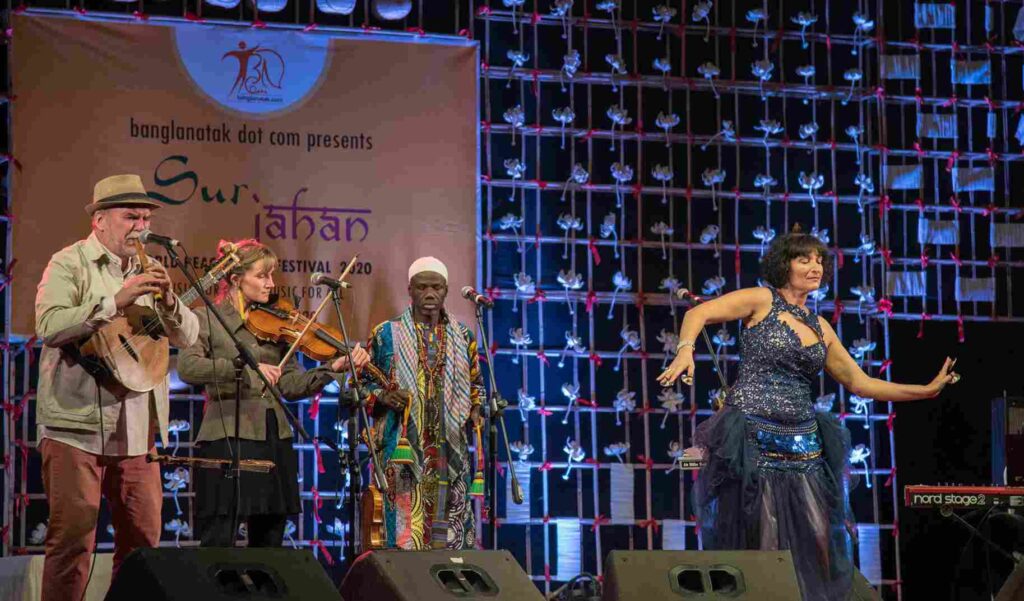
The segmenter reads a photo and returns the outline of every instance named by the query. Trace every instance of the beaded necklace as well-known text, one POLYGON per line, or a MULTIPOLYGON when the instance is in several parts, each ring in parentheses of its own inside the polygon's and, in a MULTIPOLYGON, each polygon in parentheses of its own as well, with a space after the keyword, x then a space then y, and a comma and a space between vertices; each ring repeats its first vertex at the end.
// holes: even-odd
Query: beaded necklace
POLYGON ((441 378, 445 363, 447 339, 446 329, 441 321, 436 326, 430 327, 423 323, 423 328, 418 328, 417 345, 417 351, 420 365, 424 368, 426 383, 426 398, 432 398, 435 393, 437 384, 441 378), (438 338, 438 347, 433 365, 429 364, 428 341, 429 336, 433 332, 438 338))

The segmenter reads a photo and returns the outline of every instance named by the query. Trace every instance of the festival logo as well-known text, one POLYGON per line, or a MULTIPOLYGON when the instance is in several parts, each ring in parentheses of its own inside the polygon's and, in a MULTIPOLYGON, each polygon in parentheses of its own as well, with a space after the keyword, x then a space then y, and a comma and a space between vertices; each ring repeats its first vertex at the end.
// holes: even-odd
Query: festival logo
POLYGON ((234 59, 237 63, 237 73, 228 96, 244 101, 255 102, 279 102, 285 73, 285 62, 281 55, 275 50, 257 45, 251 48, 247 46, 245 41, 240 41, 236 49, 224 53, 221 60, 234 59), (278 92, 271 95, 272 89, 278 92))
POLYGON ((193 81, 204 94, 222 106, 245 113, 264 114, 283 110, 301 101, 314 91, 326 64, 329 39, 326 37, 279 31, 234 31, 191 27, 184 25, 175 27, 175 37, 178 54, 184 67, 193 81))

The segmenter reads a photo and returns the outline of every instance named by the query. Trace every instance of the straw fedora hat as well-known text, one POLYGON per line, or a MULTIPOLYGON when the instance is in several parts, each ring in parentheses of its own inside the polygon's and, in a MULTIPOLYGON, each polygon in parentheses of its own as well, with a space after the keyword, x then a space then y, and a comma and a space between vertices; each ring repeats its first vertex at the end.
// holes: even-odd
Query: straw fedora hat
POLYGON ((124 207, 133 206, 154 209, 161 208, 160 204, 149 198, 141 179, 138 175, 130 174, 116 175, 105 178, 95 184, 93 202, 85 206, 86 211, 90 216, 98 210, 116 207, 124 207))

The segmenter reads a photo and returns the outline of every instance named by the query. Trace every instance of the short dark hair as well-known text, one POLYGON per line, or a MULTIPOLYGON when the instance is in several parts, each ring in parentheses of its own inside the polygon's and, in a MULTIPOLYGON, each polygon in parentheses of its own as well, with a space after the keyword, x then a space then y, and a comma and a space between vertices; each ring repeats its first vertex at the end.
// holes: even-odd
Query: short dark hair
POLYGON ((831 280, 833 272, 833 260, 828 247, 816 237, 810 234, 795 231, 775 239, 772 243, 762 259, 761 266, 762 277, 773 287, 780 288, 788 284, 789 280, 791 260, 801 257, 808 257, 813 253, 817 253, 822 259, 822 266, 823 270, 822 283, 827 283, 831 280))

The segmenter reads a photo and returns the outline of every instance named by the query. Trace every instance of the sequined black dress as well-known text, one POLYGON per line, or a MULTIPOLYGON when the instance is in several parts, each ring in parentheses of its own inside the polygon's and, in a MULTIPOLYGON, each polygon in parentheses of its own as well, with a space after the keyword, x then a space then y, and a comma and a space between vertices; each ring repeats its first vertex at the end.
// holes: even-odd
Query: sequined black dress
POLYGON ((847 491, 849 433, 833 415, 814 410, 814 384, 824 365, 826 350, 817 316, 784 300, 773 288, 772 309, 765 319, 740 333, 741 361, 738 380, 731 389, 724 408, 697 428, 696 445, 703 448, 708 462, 700 474, 694 493, 705 549, 791 550, 804 601, 843 601, 851 594, 852 544, 846 524, 851 523, 847 491), (805 347, 794 329, 779 318, 786 312, 816 331, 820 341, 805 347))

